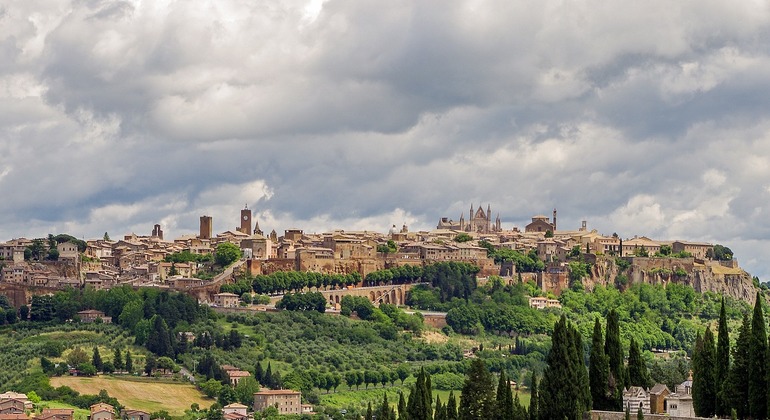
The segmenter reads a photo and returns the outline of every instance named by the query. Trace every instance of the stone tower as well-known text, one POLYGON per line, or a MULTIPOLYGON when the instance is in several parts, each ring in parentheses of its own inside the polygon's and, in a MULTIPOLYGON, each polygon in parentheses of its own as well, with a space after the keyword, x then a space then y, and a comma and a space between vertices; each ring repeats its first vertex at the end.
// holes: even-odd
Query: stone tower
POLYGON ((241 210, 240 228, 238 230, 245 234, 250 235, 252 231, 251 228, 252 213, 246 205, 245 208, 241 210))
POLYGON ((200 230, 199 239, 211 239, 213 232, 213 227, 212 216, 200 216, 200 230))

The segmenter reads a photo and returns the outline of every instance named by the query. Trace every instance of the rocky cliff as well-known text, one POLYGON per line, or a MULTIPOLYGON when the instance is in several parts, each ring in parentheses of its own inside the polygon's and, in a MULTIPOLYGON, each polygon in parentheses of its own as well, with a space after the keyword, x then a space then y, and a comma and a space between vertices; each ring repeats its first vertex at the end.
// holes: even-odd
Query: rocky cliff
POLYGON ((625 257, 621 259, 609 258, 599 258, 594 265, 590 278, 584 280, 584 286, 588 289, 592 289, 598 284, 606 286, 614 285, 622 290, 635 283, 642 283, 666 285, 670 283, 682 284, 691 286, 697 291, 701 293, 708 291, 746 301, 753 305, 756 297, 757 289, 754 285, 752 276, 738 266, 737 261, 721 262, 688 258, 653 258, 625 257))

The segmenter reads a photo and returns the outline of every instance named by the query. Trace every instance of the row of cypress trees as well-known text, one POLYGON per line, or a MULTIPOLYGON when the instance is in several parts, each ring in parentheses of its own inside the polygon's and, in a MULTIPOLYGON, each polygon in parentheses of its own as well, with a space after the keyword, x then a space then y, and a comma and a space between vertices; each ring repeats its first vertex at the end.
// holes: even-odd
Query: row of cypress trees
POLYGON ((529 413, 520 402, 517 394, 513 395, 506 373, 502 372, 498 378, 498 383, 496 388, 493 376, 487 368, 482 359, 476 358, 472 362, 465 379, 459 406, 453 392, 450 392, 447 402, 443 403, 438 396, 433 402, 430 375, 421 369, 411 390, 407 402, 403 393, 399 394, 397 410, 391 407, 386 393, 381 403, 375 408, 369 403, 364 420, 458 420, 536 420, 546 418, 538 415, 538 396, 536 377, 532 376, 532 400, 529 413))
POLYGON ((723 298, 718 323, 716 345, 713 333, 708 327, 703 335, 698 334, 692 356, 693 384, 693 403, 696 415, 703 417, 726 417, 733 414, 738 418, 765 419, 770 417, 770 409, 767 402, 770 397, 770 377, 770 352, 768 352, 768 339, 761 295, 758 292, 751 319, 745 314, 735 345, 732 349, 732 363, 730 356, 730 344, 723 298))
POLYGON ((628 356, 628 367, 624 363, 624 353, 620 339, 619 320, 618 313, 613 309, 608 312, 606 323, 606 340, 602 335, 602 330, 598 317, 595 321, 590 351, 589 366, 589 379, 592 404, 593 409, 609 411, 622 411, 622 395, 624 388, 631 386, 639 386, 647 388, 651 385, 651 379, 639 346, 635 339, 631 337, 628 356))

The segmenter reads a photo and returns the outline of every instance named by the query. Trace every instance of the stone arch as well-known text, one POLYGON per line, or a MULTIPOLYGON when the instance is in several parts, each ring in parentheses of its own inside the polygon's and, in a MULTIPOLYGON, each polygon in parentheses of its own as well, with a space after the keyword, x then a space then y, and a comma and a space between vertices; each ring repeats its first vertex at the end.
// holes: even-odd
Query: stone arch
POLYGON ((399 304, 397 300, 396 291, 394 288, 389 294, 389 303, 395 304, 399 304))
POLYGON ((381 303, 385 303, 387 304, 391 303, 390 301, 389 294, 386 292, 387 293, 383 294, 383 298, 381 302, 381 303))
POLYGON ((373 302, 376 300, 375 292, 373 291, 372 290, 369 294, 369 300, 373 302))
POLYGON ((336 304, 340 304, 340 297, 339 295, 335 295, 334 298, 334 303, 336 304))

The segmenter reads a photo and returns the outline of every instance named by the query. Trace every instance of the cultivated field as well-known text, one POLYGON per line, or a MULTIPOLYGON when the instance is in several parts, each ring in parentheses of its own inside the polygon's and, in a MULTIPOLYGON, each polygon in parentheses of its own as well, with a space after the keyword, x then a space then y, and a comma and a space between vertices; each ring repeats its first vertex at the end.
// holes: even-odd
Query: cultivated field
POLYGON ((51 378, 51 385, 55 387, 62 386, 67 386, 83 394, 98 394, 100 390, 104 389, 113 397, 117 398, 119 402, 128 408, 151 412, 166 410, 172 415, 183 415, 193 402, 199 404, 200 408, 208 408, 214 401, 203 396, 193 385, 157 382, 151 380, 143 381, 133 379, 124 379, 113 377, 81 377, 63 376, 51 378))

